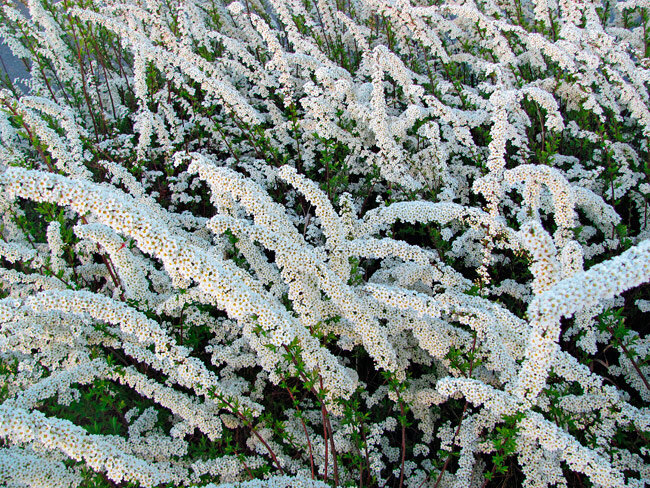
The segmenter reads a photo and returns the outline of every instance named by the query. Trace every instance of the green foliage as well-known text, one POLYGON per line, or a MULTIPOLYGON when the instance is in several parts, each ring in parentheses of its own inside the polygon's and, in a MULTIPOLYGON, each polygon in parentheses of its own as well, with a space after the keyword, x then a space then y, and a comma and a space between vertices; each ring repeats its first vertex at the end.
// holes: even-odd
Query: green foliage
POLYGON ((491 459, 493 466, 491 471, 485 473, 485 477, 488 481, 492 481, 496 477, 505 475, 510 468, 506 463, 517 450, 517 439, 519 432, 518 423, 526 416, 522 411, 512 415, 505 415, 503 418, 504 425, 495 428, 490 437, 493 447, 496 452, 491 459))

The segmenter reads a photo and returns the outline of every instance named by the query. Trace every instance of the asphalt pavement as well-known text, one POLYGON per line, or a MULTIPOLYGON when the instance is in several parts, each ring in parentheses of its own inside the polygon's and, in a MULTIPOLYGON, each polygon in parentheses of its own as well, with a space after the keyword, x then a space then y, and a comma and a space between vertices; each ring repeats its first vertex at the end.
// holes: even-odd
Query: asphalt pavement
MULTIPOLYGON (((18 58, 14 56, 8 46, 4 42, 3 38, 0 34, 0 77, 4 78, 6 72, 9 76, 9 78, 21 88, 25 92, 27 91, 26 86, 19 81, 21 80, 29 78, 29 73, 22 61, 18 58)), ((29 16, 29 12, 24 4, 20 2, 15 2, 14 5, 25 15, 29 16)))

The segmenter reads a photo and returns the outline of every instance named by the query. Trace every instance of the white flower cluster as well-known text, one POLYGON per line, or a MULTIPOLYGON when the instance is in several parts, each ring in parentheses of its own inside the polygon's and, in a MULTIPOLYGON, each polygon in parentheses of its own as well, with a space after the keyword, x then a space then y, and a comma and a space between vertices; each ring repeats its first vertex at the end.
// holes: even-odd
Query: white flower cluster
POLYGON ((650 483, 650 343, 645 316, 650 310, 650 83, 648 1, 630 0, 614 5, 580 1, 481 2, 222 0, 63 2, 29 0, 26 13, 9 2, 0 4, 0 38, 30 70, 29 80, 0 79, 0 484, 11 486, 81 486, 97 473, 118 484, 207 488, 364 486, 437 487, 486 486, 524 477, 523 486, 643 486, 650 483))
POLYGON ((62 488, 78 487, 82 481, 81 476, 71 471, 59 460, 51 459, 30 449, 24 449, 16 446, 0 449, 0 480, 7 486, 20 486, 62 488))
POLYGON ((151 487, 163 482, 180 482, 183 478, 183 472, 164 464, 151 464, 115 449, 109 440, 87 434, 84 429, 64 420, 49 418, 37 411, 30 411, 1 404, 0 409, 0 437, 16 443, 27 443, 36 442, 49 450, 57 450, 78 461, 83 461, 94 469, 105 469, 109 477, 118 482, 124 479, 136 480, 144 486, 151 487))

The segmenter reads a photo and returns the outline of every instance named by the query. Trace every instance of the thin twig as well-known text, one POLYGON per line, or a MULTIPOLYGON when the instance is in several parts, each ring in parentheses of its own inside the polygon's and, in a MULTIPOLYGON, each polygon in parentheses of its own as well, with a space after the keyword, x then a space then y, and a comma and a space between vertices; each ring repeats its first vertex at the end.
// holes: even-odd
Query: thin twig
POLYGON ((307 441, 309 452, 312 479, 315 479, 314 461, 313 454, 312 445, 310 439, 304 419, 301 411, 298 406, 298 403, 295 398, 289 387, 287 385, 286 389, 288 392, 296 410, 297 410, 307 441))

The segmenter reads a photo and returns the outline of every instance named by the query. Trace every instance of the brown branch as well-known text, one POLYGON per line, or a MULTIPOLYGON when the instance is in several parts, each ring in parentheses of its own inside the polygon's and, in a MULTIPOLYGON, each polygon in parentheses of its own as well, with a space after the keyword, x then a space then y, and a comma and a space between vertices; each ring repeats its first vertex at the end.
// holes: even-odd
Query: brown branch
POLYGON ((20 118, 21 124, 25 130, 31 143, 35 147, 41 158, 45 164, 48 168, 50 172, 57 174, 56 169, 52 165, 51 161, 44 152, 40 145, 37 142, 35 137, 32 132, 30 127, 23 119, 18 112, 11 107, 6 101, 3 101, 3 105, 7 107, 13 115, 20 118))
MULTIPOLYGON (((339 486, 339 477, 337 453, 333 438, 333 431, 325 403, 320 396, 324 390, 321 374, 318 375, 320 385, 320 395, 312 386, 310 390, 315 396, 321 407, 321 413, 323 425, 325 442, 325 477, 324 481, 327 481, 328 459, 328 436, 332 451, 335 486, 339 486)), ((286 345, 282 346, 290 356, 293 363, 297 366, 300 366, 297 360, 286 345)), ((298 367, 298 372, 300 377, 304 383, 308 383, 308 380, 298 367)))
POLYGON ((252 432, 258 439, 262 443, 269 453, 273 461, 281 473, 284 474, 284 470, 280 464, 275 453, 265 440, 257 431, 251 421, 248 419, 226 399, 220 395, 216 395, 217 398, 224 402, 224 404, 228 406, 231 412, 240 418, 244 423, 248 425, 252 432))
POLYGON ((401 462, 399 484, 399 488, 403 488, 404 475, 405 463, 406 441, 406 435, 405 431, 406 427, 406 416, 405 411, 401 397, 397 388, 396 387, 396 392, 400 409, 402 417, 401 428, 402 439, 401 440, 401 462))
POLYGON ((313 454, 312 446, 308 432, 302 415, 302 411, 298 408, 298 403, 295 398, 289 387, 287 385, 286 389, 290 396, 295 408, 298 412, 299 417, 306 437, 309 450, 311 473, 312 479, 315 479, 314 461, 313 454))
MULTIPOLYGON (((338 457, 336 449, 334 442, 334 437, 332 428, 331 424, 325 403, 321 401, 322 408, 323 408, 322 412, 324 413, 327 424, 327 428, 329 429, 329 434, 332 452, 334 473, 335 486, 339 486, 340 482, 339 480, 338 461, 338 457)), ((323 389, 322 378, 319 373, 320 389, 321 394, 324 390, 323 389)))
MULTIPOLYGON (((619 344, 624 354, 631 362, 635 370, 644 384, 647 389, 650 390, 650 384, 648 380, 634 359, 632 355, 624 344, 620 340, 619 344)), ((611 326, 606 326, 611 335, 614 337, 614 332, 611 326)))
MULTIPOLYGON (((466 399, 464 406, 459 422, 458 426, 452 438, 451 447, 452 450, 445 461, 433 487, 438 488, 444 473, 447 469, 453 455, 453 445, 460 432, 463 420, 464 420, 468 407, 468 402, 466 399)), ((477 338, 475 331, 471 351, 472 356, 470 360, 469 370, 466 376, 467 378, 471 378, 474 365, 473 356, 476 346, 477 338)), ((417 488, 421 488, 429 478, 428 475, 417 488)))

